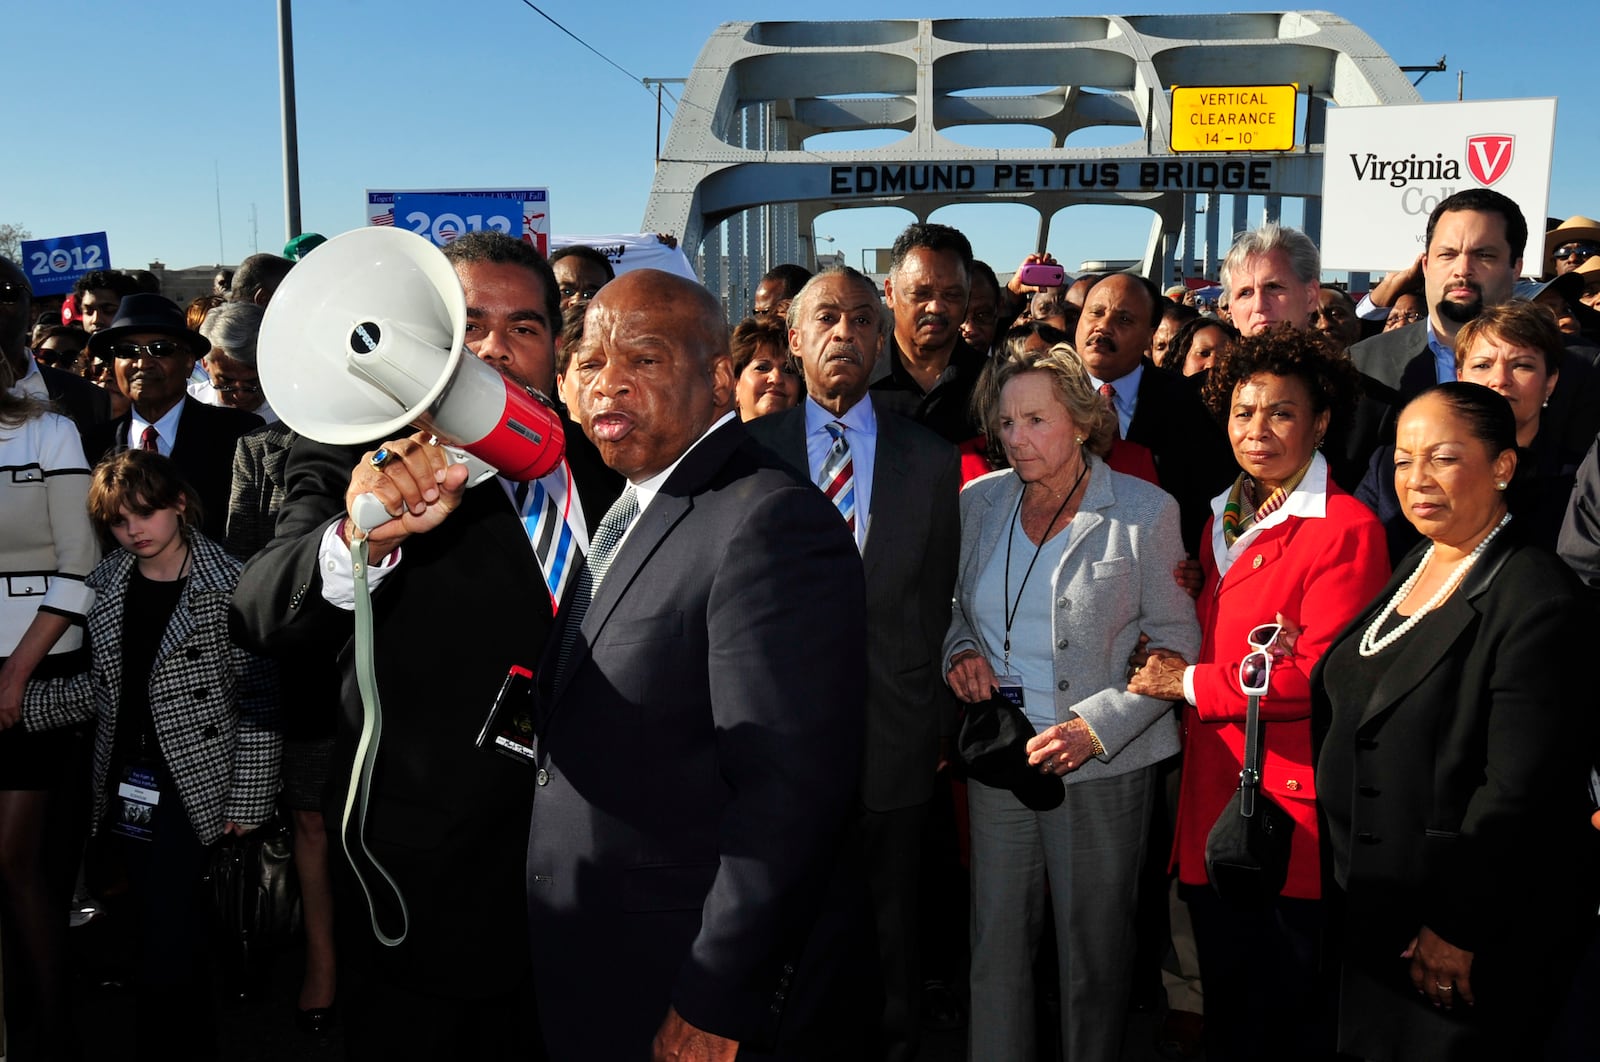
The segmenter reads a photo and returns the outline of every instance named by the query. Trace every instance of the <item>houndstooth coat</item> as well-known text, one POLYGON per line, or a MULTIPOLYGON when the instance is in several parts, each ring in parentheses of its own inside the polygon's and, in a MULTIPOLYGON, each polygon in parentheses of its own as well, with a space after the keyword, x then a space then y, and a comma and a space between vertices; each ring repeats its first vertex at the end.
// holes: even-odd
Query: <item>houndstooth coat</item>
MULTIPOLYGON (((159 746, 198 839, 208 844, 217 838, 228 821, 255 827, 271 816, 278 789, 282 742, 277 722, 276 672, 272 664, 234 645, 229 638, 229 604, 242 566, 203 534, 190 532, 193 563, 185 589, 163 635, 149 682, 149 699, 159 746)), ((86 580, 97 596, 87 620, 92 664, 82 675, 28 684, 22 719, 31 730, 48 729, 98 718, 95 747, 93 825, 96 832, 105 818, 112 786, 109 779, 122 677, 120 651, 125 600, 135 557, 121 548, 102 561, 86 580)))

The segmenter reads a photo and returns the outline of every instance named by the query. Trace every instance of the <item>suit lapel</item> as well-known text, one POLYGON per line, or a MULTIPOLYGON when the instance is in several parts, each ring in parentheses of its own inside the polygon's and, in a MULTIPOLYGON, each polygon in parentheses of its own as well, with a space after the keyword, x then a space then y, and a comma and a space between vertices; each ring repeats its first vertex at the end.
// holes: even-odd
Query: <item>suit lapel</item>
MULTIPOLYGON (((1414 689, 1441 663, 1455 658, 1450 649, 1478 619, 1476 599, 1485 592, 1509 553, 1510 541, 1502 535, 1481 556, 1456 592, 1397 643, 1398 653, 1390 659, 1361 716, 1360 726, 1364 726, 1385 713, 1414 689)), ((1397 571, 1395 579, 1359 623, 1357 631, 1363 634, 1374 618, 1396 591, 1403 578, 1397 571)), ((1415 568, 1407 565, 1404 572, 1408 575, 1415 568)))
POLYGON ((894 415, 875 409, 877 428, 871 489, 871 509, 867 516, 867 531, 863 548, 863 566, 870 584, 872 572, 881 562, 883 551, 892 547, 886 532, 873 535, 879 515, 906 511, 914 487, 906 460, 900 425, 894 415))
POLYGON ((527 585, 544 588, 548 590, 527 532, 501 482, 497 478, 486 481, 468 492, 468 504, 491 510, 493 515, 486 514, 481 523, 486 532, 498 542, 496 554, 510 559, 515 568, 514 577, 527 585))
POLYGON ((204 429, 197 424, 203 414, 195 414, 195 408, 201 404, 187 395, 182 400, 183 406, 177 426, 176 436, 172 442, 171 459, 181 468, 188 469, 188 465, 184 462, 191 449, 202 448, 211 441, 203 438, 204 429), (191 445, 185 445, 186 439, 191 445))
POLYGON ((1291 517, 1275 528, 1269 528, 1247 544, 1230 566, 1228 572, 1219 582, 1219 593, 1228 593, 1248 583, 1260 574, 1272 572, 1273 565, 1283 554, 1293 530, 1300 522, 1299 518, 1291 517))
MULTIPOLYGON (((546 715, 546 725, 573 678, 592 654, 590 649, 643 568, 669 534, 693 508, 693 497, 748 436, 736 418, 701 441, 683 460, 630 529, 584 615, 579 635, 551 701, 552 711, 546 715)), ((561 605, 565 609, 570 602, 571 590, 561 605)), ((557 656, 547 653, 547 661, 553 664, 557 656)), ((574 591, 579 580, 571 580, 574 591)), ((558 646, 559 637, 551 641, 558 646)))
POLYGON ((1105 520, 1103 511, 1115 504, 1114 491, 1110 482, 1107 466, 1097 458, 1090 457, 1091 472, 1088 486, 1078 512, 1071 520, 1066 529, 1067 538, 1063 550, 1062 565, 1105 520))

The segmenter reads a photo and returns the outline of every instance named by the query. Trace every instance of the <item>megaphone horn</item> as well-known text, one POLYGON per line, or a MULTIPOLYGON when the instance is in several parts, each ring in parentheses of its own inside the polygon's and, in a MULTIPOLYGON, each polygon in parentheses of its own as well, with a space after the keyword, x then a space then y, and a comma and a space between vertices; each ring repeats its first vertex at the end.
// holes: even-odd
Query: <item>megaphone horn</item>
POLYGON ((316 441, 346 445, 384 440, 411 425, 472 456, 474 483, 495 473, 519 480, 537 479, 558 467, 564 451, 564 436, 558 414, 519 385, 465 350, 466 298, 452 265, 436 247, 407 230, 371 226, 334 237, 305 256, 281 283, 263 318, 257 354, 261 385, 275 412, 290 428, 316 441))

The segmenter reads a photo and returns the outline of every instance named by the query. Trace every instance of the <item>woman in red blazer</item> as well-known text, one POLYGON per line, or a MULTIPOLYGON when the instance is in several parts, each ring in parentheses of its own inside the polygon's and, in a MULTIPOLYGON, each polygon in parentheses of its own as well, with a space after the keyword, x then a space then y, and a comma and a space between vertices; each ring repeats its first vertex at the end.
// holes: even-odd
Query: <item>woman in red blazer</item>
POLYGON ((1317 945, 1321 924, 1318 831, 1310 731, 1309 673, 1333 638, 1380 590, 1390 573, 1382 527, 1364 506, 1333 483, 1319 447, 1334 410, 1352 402, 1357 381, 1353 367, 1314 332, 1280 330, 1244 339, 1214 365, 1205 390, 1206 401, 1225 423, 1242 475, 1215 501, 1200 553, 1205 582, 1197 603, 1204 641, 1193 666, 1166 650, 1153 651, 1130 682, 1131 690, 1183 701, 1184 752, 1174 853, 1182 895, 1190 904, 1205 991, 1206 1057, 1245 1059, 1276 1057, 1312 1058, 1327 1050, 1318 1019, 1317 945), (1287 884, 1274 904, 1249 911, 1227 904, 1209 888, 1204 858, 1205 838, 1237 789, 1243 758, 1246 706, 1237 675, 1252 630, 1281 616, 1303 629, 1293 655, 1278 659, 1259 707, 1265 734, 1262 790, 1287 811, 1295 824, 1287 884))

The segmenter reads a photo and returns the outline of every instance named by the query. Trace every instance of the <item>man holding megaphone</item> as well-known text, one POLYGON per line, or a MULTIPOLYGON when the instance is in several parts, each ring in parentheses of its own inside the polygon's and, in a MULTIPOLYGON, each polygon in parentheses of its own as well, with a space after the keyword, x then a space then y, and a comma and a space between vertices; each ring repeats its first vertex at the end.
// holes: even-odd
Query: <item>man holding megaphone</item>
MULTIPOLYGON (((350 340, 354 320, 375 340, 369 320, 439 338, 442 391, 467 389, 451 348, 462 347, 521 387, 553 394, 555 347, 561 324, 558 290, 548 263, 528 244, 493 232, 465 235, 444 251, 455 278, 437 273, 438 253, 370 228, 338 237, 307 255, 276 294, 264 323, 259 358, 273 407, 304 436, 289 457, 289 493, 273 542, 246 567, 234 605, 244 628, 265 650, 288 660, 307 647, 343 646, 343 712, 326 820, 340 823, 362 723, 352 640, 354 510, 371 494, 388 516, 367 534, 377 692, 382 704, 381 750, 374 760, 364 822, 336 838, 348 856, 369 853, 404 898, 403 914, 375 899, 369 929, 367 879, 358 882, 349 858, 340 859, 341 982, 339 999, 351 1058, 429 1057, 525 1058, 542 1056, 531 982, 523 876, 536 765, 520 754, 499 755, 475 743, 511 674, 535 671, 560 599, 621 483, 576 427, 566 422, 566 457, 548 474, 528 484, 491 476, 476 483, 422 432, 372 433, 369 445, 318 444, 364 417, 370 395, 317 362, 321 352, 350 340), (464 321, 449 307, 464 294, 464 321)), ((392 424, 426 419, 403 407, 392 424)))

